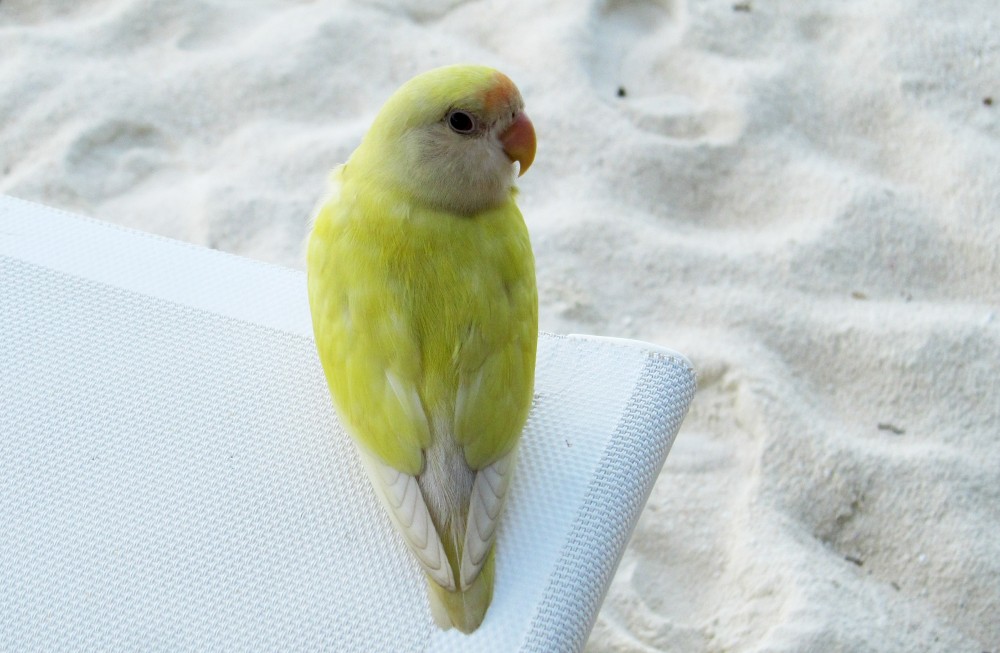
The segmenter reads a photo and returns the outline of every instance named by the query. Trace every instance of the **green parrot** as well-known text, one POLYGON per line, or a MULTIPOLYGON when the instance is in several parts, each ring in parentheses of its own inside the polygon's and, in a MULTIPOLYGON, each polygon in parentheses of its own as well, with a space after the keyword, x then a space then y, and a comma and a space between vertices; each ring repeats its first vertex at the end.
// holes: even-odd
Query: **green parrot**
POLYGON ((533 256, 525 223, 515 201, 517 179, 533 162, 537 140, 519 91, 507 76, 489 67, 461 65, 435 69, 413 78, 391 96, 348 161, 334 170, 329 194, 318 209, 307 246, 308 291, 317 348, 338 416, 352 437, 377 495, 426 575, 432 612, 437 625, 469 633, 480 627, 493 596, 496 535, 514 469, 518 442, 532 402, 537 338, 537 296, 533 256))

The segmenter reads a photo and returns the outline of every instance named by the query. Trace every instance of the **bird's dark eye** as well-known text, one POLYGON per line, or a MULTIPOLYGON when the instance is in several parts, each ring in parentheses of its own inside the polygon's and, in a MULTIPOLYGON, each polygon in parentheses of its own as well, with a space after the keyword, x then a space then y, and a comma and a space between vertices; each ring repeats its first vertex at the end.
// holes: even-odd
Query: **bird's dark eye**
POLYGON ((463 111, 455 110, 448 114, 447 119, 448 125, 454 132, 465 135, 470 134, 475 130, 476 124, 476 120, 468 113, 463 111))

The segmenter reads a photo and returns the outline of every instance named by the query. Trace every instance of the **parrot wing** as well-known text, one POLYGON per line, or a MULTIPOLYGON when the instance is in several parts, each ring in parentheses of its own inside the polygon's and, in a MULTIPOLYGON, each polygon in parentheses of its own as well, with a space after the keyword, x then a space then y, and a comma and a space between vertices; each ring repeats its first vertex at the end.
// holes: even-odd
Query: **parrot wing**
MULTIPOLYGON (((321 207, 309 245, 309 292, 317 346, 338 412, 356 444, 370 481, 398 531, 429 577, 450 591, 456 588, 454 574, 416 478, 423 466, 423 449, 430 441, 429 424, 414 382, 420 366, 419 347, 405 318, 406 310, 398 296, 386 291, 381 281, 369 275, 385 268, 379 249, 355 246, 347 206, 330 200, 321 207)), ((335 198, 340 188, 333 186, 335 198)))
POLYGON ((461 562, 461 589, 466 590, 478 576, 491 550, 496 537, 496 531, 512 476, 516 454, 516 449, 478 472, 473 485, 461 562))
POLYGON ((408 310, 399 294, 390 292, 379 273, 389 265, 374 236, 359 232, 358 221, 351 219, 354 213, 363 213, 349 203, 340 201, 339 168, 335 175, 330 197, 318 211, 308 248, 308 289, 317 348, 337 411, 356 442, 384 462, 410 475, 418 475, 423 465, 423 450, 430 442, 429 424, 414 382, 420 373, 420 349, 406 317, 408 310))
POLYGON ((463 448, 466 461, 476 473, 470 495, 459 570, 460 584, 463 592, 475 581, 491 553, 516 462, 516 444, 532 402, 537 324, 537 292, 534 286, 529 247, 526 238, 506 240, 507 250, 498 258, 502 261, 499 284, 503 291, 490 295, 491 303, 482 312, 515 316, 515 319, 497 319, 481 323, 469 331, 463 343, 455 410, 454 435, 463 448))
POLYGON ((367 471, 380 499, 387 508, 392 521, 428 576, 441 586, 451 591, 456 589, 452 570, 416 478, 392 467, 366 451, 359 449, 367 471))

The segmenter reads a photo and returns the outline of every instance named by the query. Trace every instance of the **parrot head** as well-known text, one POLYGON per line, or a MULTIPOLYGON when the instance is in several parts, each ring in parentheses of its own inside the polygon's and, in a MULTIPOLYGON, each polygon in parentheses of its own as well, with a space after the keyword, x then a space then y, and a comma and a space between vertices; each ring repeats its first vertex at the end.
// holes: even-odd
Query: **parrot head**
POLYGON ((419 202, 441 210, 463 214, 471 214, 499 206, 511 199, 516 177, 525 172, 533 162, 536 146, 534 128, 524 111, 524 104, 518 89, 508 77, 496 70, 483 66, 455 65, 431 70, 412 79, 401 87, 383 106, 366 136, 347 164, 348 169, 354 166, 375 183, 386 184, 405 193, 407 200, 419 202))

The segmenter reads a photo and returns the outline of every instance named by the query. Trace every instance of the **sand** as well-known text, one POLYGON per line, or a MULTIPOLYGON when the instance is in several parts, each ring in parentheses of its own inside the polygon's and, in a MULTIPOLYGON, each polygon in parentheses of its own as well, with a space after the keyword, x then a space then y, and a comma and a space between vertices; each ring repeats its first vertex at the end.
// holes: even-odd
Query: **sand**
POLYGON ((383 100, 403 81, 429 67, 463 61, 496 65, 518 82, 539 135, 539 158, 521 183, 521 202, 536 248, 543 330, 635 337, 687 352, 700 372, 700 390, 615 578, 587 648, 588 652, 709 651, 1000 651, 1000 165, 1000 24, 994 0, 745 2, 620 0, 299 2, 4 0, 0 3, 0 191, 159 234, 299 268, 308 217, 330 169, 352 151, 383 100))

